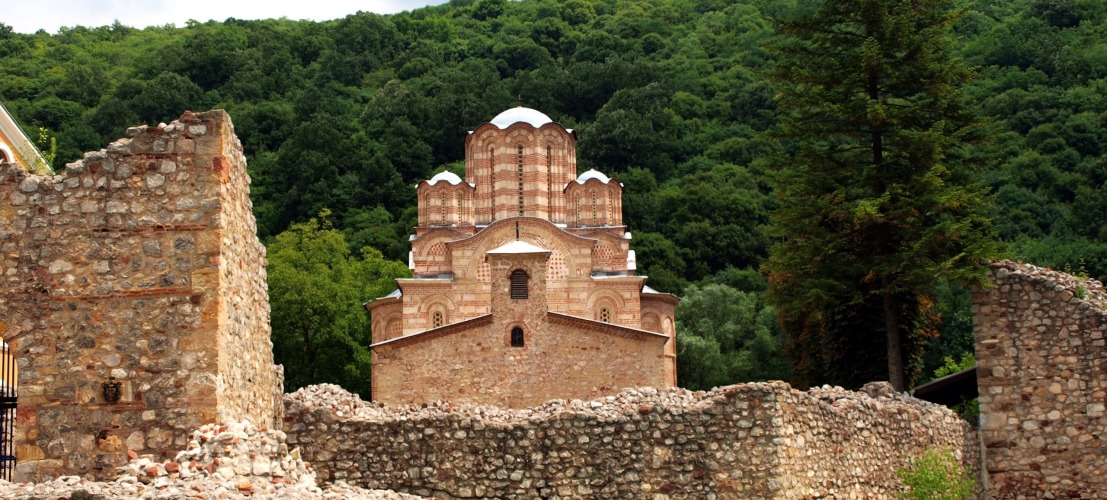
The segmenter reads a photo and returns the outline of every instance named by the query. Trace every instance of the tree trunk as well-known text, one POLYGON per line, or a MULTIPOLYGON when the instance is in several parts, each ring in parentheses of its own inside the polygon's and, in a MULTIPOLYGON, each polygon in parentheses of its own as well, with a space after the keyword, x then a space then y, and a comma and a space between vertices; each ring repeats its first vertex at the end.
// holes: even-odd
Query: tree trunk
POLYGON ((905 383, 901 336, 898 326, 897 304, 894 294, 886 285, 883 300, 884 315, 887 343, 887 352, 888 374, 889 380, 895 391, 900 392, 904 390, 905 383))

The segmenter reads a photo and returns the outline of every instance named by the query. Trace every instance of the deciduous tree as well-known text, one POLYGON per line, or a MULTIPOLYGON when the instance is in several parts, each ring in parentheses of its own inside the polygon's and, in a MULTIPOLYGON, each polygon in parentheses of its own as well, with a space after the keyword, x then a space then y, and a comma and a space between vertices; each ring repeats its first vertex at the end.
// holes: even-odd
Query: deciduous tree
POLYGON ((291 391, 309 384, 335 383, 368 399, 370 395, 370 318, 362 303, 386 295, 394 289, 394 278, 409 276, 408 270, 402 262, 386 260, 379 251, 366 247, 359 258, 351 253, 341 232, 331 227, 327 219, 329 212, 325 211, 308 222, 294 224, 286 231, 278 235, 268 248, 270 301, 272 312, 272 335, 275 361, 285 366, 286 388, 291 391))

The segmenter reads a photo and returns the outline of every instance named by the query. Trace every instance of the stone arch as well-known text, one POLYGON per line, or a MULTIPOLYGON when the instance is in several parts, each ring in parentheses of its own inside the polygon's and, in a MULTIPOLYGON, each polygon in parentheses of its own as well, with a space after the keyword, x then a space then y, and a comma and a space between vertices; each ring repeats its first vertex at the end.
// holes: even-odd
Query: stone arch
POLYGON ((7 145, 0 141, 0 163, 15 163, 15 156, 12 151, 7 145))
POLYGON ((525 147, 533 146, 536 142, 536 136, 533 130, 529 130, 521 127, 510 131, 510 129, 515 127, 509 127, 509 131, 503 136, 503 141, 507 147, 513 148, 517 145, 521 145, 525 147))
POLYGON ((591 294, 586 302, 586 310, 591 311, 597 320, 601 307, 608 307, 613 322, 619 311, 623 310, 625 306, 625 302, 622 296, 613 290, 607 289, 601 289, 595 291, 591 294))
POLYGON ((434 321, 436 313, 441 315, 441 324, 438 326, 444 326, 450 324, 450 311, 455 310, 455 305, 451 298, 440 294, 425 297, 419 306, 420 317, 425 318, 427 329, 431 329, 435 328, 434 321))
POLYGON ((661 317, 654 311, 646 311, 642 313, 642 329, 648 331, 656 332, 660 333, 662 329, 661 324, 661 317))
POLYGON ((386 340, 400 337, 403 333, 403 326, 401 318, 391 318, 385 321, 385 328, 384 328, 386 340))

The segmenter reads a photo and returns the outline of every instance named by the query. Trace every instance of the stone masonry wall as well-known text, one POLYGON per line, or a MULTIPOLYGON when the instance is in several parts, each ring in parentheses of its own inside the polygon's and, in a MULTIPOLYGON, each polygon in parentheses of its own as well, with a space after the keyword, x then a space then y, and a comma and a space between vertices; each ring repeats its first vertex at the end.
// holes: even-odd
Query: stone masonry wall
POLYGON ((1005 260, 991 265, 990 277, 995 287, 975 291, 973 301, 984 461, 988 477, 990 498, 1102 498, 1107 489, 1107 337, 1107 294, 1100 282, 1005 260))
POLYGON ((970 427, 947 408, 892 393, 886 383, 867 388, 873 395, 829 388, 800 392, 779 381, 724 387, 705 393, 674 389, 638 388, 589 402, 556 400, 531 409, 513 410, 440 401, 419 407, 394 407, 365 402, 335 386, 311 386, 286 396, 285 428, 290 446, 298 444, 322 481, 344 480, 353 484, 445 498, 826 498, 894 498, 900 486, 894 470, 926 448, 949 448, 966 463, 976 463, 978 442, 970 427))
POLYGON ((244 160, 229 117, 222 110, 195 114, 188 112, 170 125, 131 128, 127 137, 66 167, 64 173, 52 177, 32 175, 11 165, 0 166, 0 332, 10 345, 19 365, 19 401, 15 438, 18 480, 39 480, 71 474, 105 478, 127 460, 127 450, 164 457, 186 447, 191 429, 220 420, 249 419, 260 427, 279 423, 281 372, 273 367, 269 330, 264 250, 256 239, 244 160), (105 384, 119 383, 119 401, 106 401, 105 384))

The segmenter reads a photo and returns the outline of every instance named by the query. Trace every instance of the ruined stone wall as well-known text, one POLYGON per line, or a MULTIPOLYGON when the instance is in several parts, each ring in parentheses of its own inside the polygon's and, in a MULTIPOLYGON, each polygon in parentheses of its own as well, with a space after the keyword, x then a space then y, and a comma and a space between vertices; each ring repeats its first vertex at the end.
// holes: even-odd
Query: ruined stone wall
POLYGON ((991 498, 1101 498, 1107 490, 1107 351, 1105 343, 1107 295, 1099 282, 1005 260, 991 265, 990 277, 995 286, 974 292, 973 305, 980 395, 981 431, 991 498))
POLYGON ((222 110, 198 114, 188 113, 168 126, 131 128, 128 136, 67 166, 62 174, 51 177, 32 175, 8 164, 0 168, 0 334, 10 345, 19 365, 20 397, 16 424, 17 480, 38 480, 67 474, 106 477, 127 460, 126 451, 164 456, 187 446, 189 430, 214 421, 247 418, 263 427, 279 422, 281 374, 272 364, 263 248, 256 239, 244 160, 229 118, 222 110), (119 383, 119 401, 106 401, 104 386, 119 383))
POLYGON ((298 444, 323 481, 344 480, 357 485, 449 498, 659 498, 893 498, 900 486, 894 470, 925 448, 949 448, 969 464, 978 458, 977 440, 968 425, 944 407, 892 394, 886 383, 867 394, 829 388, 800 392, 779 381, 724 387, 705 393, 674 389, 631 389, 589 402, 553 401, 522 411, 439 401, 422 407, 392 407, 365 402, 335 386, 310 386, 285 397, 285 429, 290 447, 298 444))

